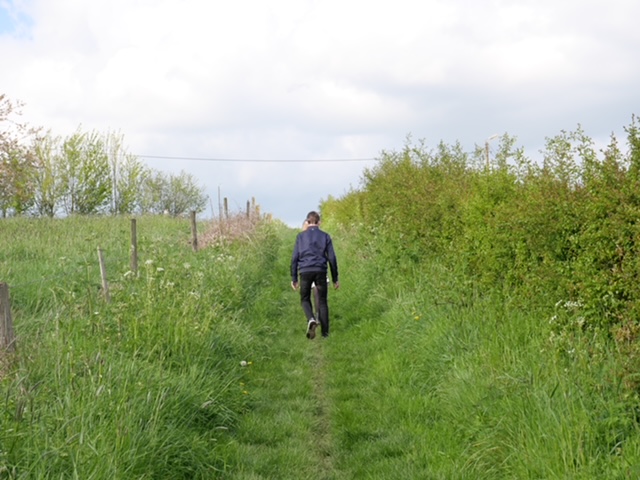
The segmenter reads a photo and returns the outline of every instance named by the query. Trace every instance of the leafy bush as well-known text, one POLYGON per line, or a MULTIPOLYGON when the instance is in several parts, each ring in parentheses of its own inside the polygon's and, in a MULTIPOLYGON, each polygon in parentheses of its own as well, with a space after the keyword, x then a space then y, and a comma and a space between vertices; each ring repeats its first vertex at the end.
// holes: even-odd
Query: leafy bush
POLYGON ((349 192, 344 199, 331 199, 323 204, 324 213, 337 222, 349 223, 356 217, 375 240, 377 251, 394 263, 411 262, 418 265, 435 256, 466 272, 486 294, 498 294, 524 305, 551 314, 557 301, 573 301, 582 304, 583 328, 606 332, 611 339, 623 340, 628 357, 638 344, 640 316, 639 248, 640 186, 640 130, 635 115, 627 129, 627 151, 623 152, 613 136, 607 148, 598 154, 593 142, 580 127, 547 139, 540 164, 531 161, 516 147, 514 138, 504 134, 490 168, 483 162, 481 149, 466 155, 460 147, 441 144, 432 152, 421 142, 414 146, 409 139, 401 152, 383 152, 378 164, 365 172, 360 190, 349 192))

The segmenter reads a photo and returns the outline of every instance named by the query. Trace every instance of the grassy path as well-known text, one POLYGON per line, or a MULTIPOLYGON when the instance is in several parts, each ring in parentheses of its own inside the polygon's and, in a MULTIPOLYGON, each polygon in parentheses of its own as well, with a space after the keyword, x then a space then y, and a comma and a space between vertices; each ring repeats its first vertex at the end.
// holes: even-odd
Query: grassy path
MULTIPOLYGON (((424 435, 424 425, 430 423, 428 399, 414 377, 406 358, 397 354, 412 336, 413 324, 397 333, 383 316, 388 306, 385 293, 364 281, 370 275, 352 252, 338 250, 342 290, 330 289, 329 302, 333 334, 329 339, 317 338, 310 342, 305 336, 305 324, 297 292, 290 290, 288 270, 294 235, 283 237, 272 273, 274 279, 259 293, 260 297, 248 313, 260 327, 261 349, 248 359, 252 364, 247 368, 245 386, 250 405, 230 437, 227 478, 236 480, 281 479, 307 479, 344 480, 356 478, 394 479, 401 478, 443 478, 426 474, 429 435, 424 435)), ((338 248, 348 249, 349 244, 338 240, 338 248)))
MULTIPOLYGON (((519 478, 637 478, 635 465, 599 443, 601 433, 613 431, 602 426, 602 419, 612 419, 618 435, 634 435, 633 424, 627 428, 615 402, 590 394, 589 384, 570 373, 569 364, 558 362, 548 346, 547 320, 524 311, 510 310, 490 298, 478 297, 447 270, 434 263, 422 277, 391 275, 348 242, 334 237, 341 271, 341 290, 330 290, 329 303, 333 334, 329 339, 307 340, 298 294, 290 289, 288 272, 293 233, 281 235, 278 255, 254 305, 246 312, 260 341, 244 376, 248 407, 222 447, 227 461, 226 480, 303 479, 343 480, 366 479, 489 480, 519 478)), ((634 437, 627 448, 632 459, 638 444, 634 437)))
POLYGON ((329 360, 327 354, 328 341, 320 337, 310 342, 305 335, 305 324, 297 293, 290 289, 288 282, 288 268, 293 237, 287 237, 282 243, 273 272, 273 281, 260 292, 260 297, 250 312, 256 323, 264 322, 260 326, 262 342, 261 350, 249 359, 244 385, 249 401, 248 411, 241 418, 229 447, 232 452, 227 478, 248 480, 267 479, 340 479, 334 460, 334 444, 331 437, 331 400, 326 377, 329 360))
POLYGON ((4 381, 0 409, 0 470, 9 478, 297 479, 409 479, 476 480, 562 478, 591 480, 640 478, 640 428, 619 381, 619 352, 582 349, 582 331, 557 330, 547 314, 521 307, 510 297, 480 295, 468 278, 435 261, 417 266, 396 264, 377 254, 377 245, 333 235, 341 270, 341 289, 330 293, 332 337, 307 341, 298 294, 290 289, 288 269, 295 231, 284 228, 264 229, 257 237, 224 249, 203 250, 196 255, 184 245, 184 224, 164 218, 145 219, 142 275, 135 280, 128 275, 128 219, 72 219, 62 222, 8 222, 0 232, 9 250, 0 266, 10 284, 21 355, 4 381), (105 306, 90 278, 97 278, 94 241, 107 231, 119 233, 105 247, 110 262, 113 302, 105 306), (32 242, 42 224, 51 241, 32 242), (43 278, 56 279, 57 289, 46 294, 43 278), (23 241, 15 241, 14 230, 27 235, 23 241))

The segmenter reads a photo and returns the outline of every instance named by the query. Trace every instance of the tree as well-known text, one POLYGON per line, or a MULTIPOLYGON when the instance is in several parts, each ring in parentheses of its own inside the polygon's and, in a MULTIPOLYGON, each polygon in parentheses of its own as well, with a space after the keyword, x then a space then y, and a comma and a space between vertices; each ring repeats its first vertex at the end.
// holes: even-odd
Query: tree
POLYGON ((59 207, 62 197, 61 163, 62 159, 60 152, 60 137, 54 137, 49 133, 35 138, 33 146, 34 160, 34 205, 35 213, 41 216, 54 217, 59 207))
POLYGON ((9 215, 21 215, 27 212, 33 203, 33 183, 32 174, 33 170, 29 153, 23 147, 19 147, 0 152, 2 167, 0 171, 0 209, 3 218, 9 215))
POLYGON ((133 213, 140 204, 140 194, 147 169, 134 155, 129 154, 125 154, 119 165, 118 175, 115 183, 117 194, 115 201, 115 205, 114 214, 128 214, 133 213))
POLYGON ((3 93, 0 97, 0 148, 0 214, 4 217, 8 215, 21 215, 28 211, 33 201, 33 184, 32 180, 33 158, 25 142, 36 131, 24 124, 15 121, 13 117, 20 114, 18 109, 21 105, 10 100, 3 93))
POLYGON ((63 161, 61 165, 61 177, 64 194, 64 207, 67 214, 94 214, 103 212, 110 201, 112 189, 108 156, 105 150, 104 140, 95 132, 83 133, 79 130, 63 141, 63 161))
POLYGON ((162 172, 149 169, 144 171, 142 178, 142 185, 138 199, 138 206, 141 214, 154 213, 164 213, 163 203, 162 198, 163 192, 167 190, 168 180, 166 175, 162 172))
POLYGON ((166 198, 165 210, 168 210, 171 215, 176 216, 184 214, 191 211, 202 212, 206 206, 207 197, 202 186, 198 186, 193 176, 183 171, 178 176, 170 175, 168 194, 166 198))
POLYGON ((197 185, 193 176, 182 171, 179 175, 167 174, 156 171, 150 171, 144 178, 140 205, 142 213, 166 213, 173 216, 178 216, 193 211, 201 212, 206 206, 208 198, 204 192, 204 188, 197 185))
POLYGON ((136 207, 145 171, 144 165, 133 155, 127 153, 123 146, 124 138, 121 134, 110 133, 105 136, 104 142, 109 164, 112 188, 111 195, 111 213, 115 215, 125 213, 132 213, 136 207))

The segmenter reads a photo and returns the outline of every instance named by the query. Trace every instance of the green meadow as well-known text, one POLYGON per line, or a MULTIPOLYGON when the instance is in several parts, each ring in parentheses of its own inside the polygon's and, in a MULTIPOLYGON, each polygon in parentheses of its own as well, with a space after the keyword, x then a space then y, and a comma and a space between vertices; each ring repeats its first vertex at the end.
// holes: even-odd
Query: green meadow
MULTIPOLYGON (((240 239, 214 241, 193 252, 189 220, 158 217, 137 218, 139 271, 130 271, 130 218, 121 217, 73 217, 65 219, 6 218, 0 221, 0 280, 9 284, 17 351, 3 354, 0 384, 0 478, 17 479, 551 479, 637 478, 640 474, 640 442, 633 393, 624 382, 612 381, 621 366, 617 348, 604 342, 596 351, 590 330, 559 331, 547 310, 526 308, 515 298, 486 292, 465 271, 435 257, 419 261, 390 261, 390 253, 363 228, 327 220, 326 229, 332 234, 340 264, 341 290, 329 290, 332 337, 308 341, 298 295, 289 286, 289 263, 296 231, 276 222, 263 221, 240 239), (103 249, 111 301, 102 296, 97 248, 103 249)), ((551 303, 557 318, 578 306, 551 303)), ((198 223, 200 233, 216 227, 210 222, 198 223)))

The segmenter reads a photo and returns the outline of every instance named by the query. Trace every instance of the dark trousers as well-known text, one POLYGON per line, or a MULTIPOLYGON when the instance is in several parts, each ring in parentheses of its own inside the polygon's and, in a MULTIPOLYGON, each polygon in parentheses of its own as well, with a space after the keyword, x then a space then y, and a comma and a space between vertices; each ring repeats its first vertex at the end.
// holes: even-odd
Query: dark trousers
POLYGON ((326 272, 314 272, 310 273, 300 273, 300 288, 301 304, 307 319, 315 318, 311 301, 312 285, 314 283, 318 293, 317 297, 318 305, 316 305, 318 312, 316 320, 320 323, 321 331, 323 336, 329 336, 329 313, 327 300, 328 286, 326 272))

